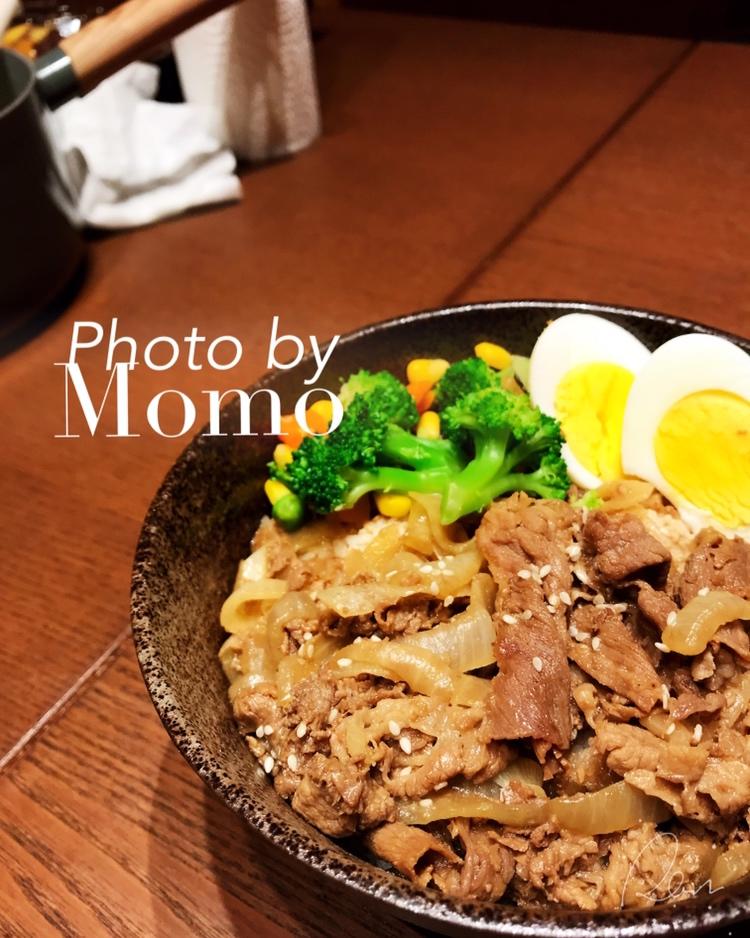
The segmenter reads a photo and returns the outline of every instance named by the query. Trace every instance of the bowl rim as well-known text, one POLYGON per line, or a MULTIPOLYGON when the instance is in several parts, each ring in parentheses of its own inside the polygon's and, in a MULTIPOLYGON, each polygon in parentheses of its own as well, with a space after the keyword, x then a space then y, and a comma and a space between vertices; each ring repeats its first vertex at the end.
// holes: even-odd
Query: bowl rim
MULTIPOLYGON (((589 938, 593 926, 602 938, 634 938, 647 935, 696 934, 735 924, 750 916, 750 897, 747 885, 727 888, 714 904, 705 904, 701 897, 674 904, 665 903, 648 908, 589 913, 550 905, 524 908, 489 901, 465 902, 450 900, 431 890, 426 890, 353 855, 300 819, 309 832, 303 836, 270 814, 268 806, 228 778, 221 765, 202 748, 201 739, 177 703, 159 661, 150 620, 149 573, 162 512, 178 476, 187 469, 201 443, 203 427, 198 430, 169 469, 148 508, 136 545, 131 584, 131 625, 137 658, 150 698, 168 734, 183 757, 217 796, 255 831, 287 855, 350 890, 367 902, 376 901, 384 911, 422 926, 435 927, 450 933, 475 934, 502 933, 520 938, 589 938), (286 836, 279 838, 280 824, 286 836)), ((750 353, 750 340, 691 320, 645 309, 586 301, 517 299, 481 301, 426 309, 371 323, 340 336, 339 345, 346 345, 378 332, 418 321, 431 321, 475 311, 549 309, 550 313, 581 312, 660 322, 688 331, 725 337, 750 353)), ((266 371, 249 388, 265 387, 278 372, 266 371)), ((301 368, 313 360, 309 354, 296 366, 301 368)))

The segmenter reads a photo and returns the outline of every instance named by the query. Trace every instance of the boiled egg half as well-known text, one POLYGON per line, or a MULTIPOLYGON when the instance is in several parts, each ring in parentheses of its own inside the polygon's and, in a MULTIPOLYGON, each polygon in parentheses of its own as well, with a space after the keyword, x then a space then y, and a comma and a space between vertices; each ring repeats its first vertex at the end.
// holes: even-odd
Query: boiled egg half
POLYGON ((540 335, 531 354, 529 373, 529 391, 533 402, 546 414, 559 420, 565 440, 562 452, 572 480, 586 489, 596 488, 604 482, 622 477, 621 444, 623 421, 627 399, 635 378, 650 359, 650 351, 627 330, 605 319, 586 313, 571 313, 552 321, 540 335))
POLYGON ((624 471, 649 481, 675 505, 686 522, 694 529, 709 525, 727 534, 750 538, 750 356, 732 342, 716 336, 691 334, 672 339, 657 349, 633 382, 625 412, 622 441, 622 459, 624 471))

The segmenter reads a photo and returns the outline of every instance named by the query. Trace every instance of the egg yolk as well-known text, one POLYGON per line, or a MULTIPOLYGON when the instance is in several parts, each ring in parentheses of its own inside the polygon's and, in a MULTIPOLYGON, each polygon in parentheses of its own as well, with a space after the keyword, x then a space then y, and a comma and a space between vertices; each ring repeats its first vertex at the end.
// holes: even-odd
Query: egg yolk
POLYGON ((717 390, 703 390, 684 397, 668 410, 660 423, 654 442, 657 464, 666 481, 690 503, 704 510, 728 527, 733 528, 750 524, 750 402, 734 394, 717 390))
POLYGON ((555 408, 565 439, 573 454, 586 469, 604 481, 622 478, 621 445, 623 418, 627 399, 633 380, 633 374, 622 366, 606 362, 592 362, 577 366, 565 375, 556 389, 555 408))

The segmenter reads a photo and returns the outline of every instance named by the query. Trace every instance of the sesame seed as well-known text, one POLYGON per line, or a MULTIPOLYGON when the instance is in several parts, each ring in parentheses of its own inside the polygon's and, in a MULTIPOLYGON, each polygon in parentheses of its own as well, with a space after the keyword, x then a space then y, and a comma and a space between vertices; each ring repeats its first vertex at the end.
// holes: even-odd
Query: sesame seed
POLYGON ((537 672, 541 672, 543 668, 543 663, 541 657, 535 656, 532 660, 533 666, 537 672))
POLYGON ((302 739, 306 735, 307 731, 307 724, 303 721, 298 724, 296 728, 296 734, 297 738, 302 739))
POLYGON ((313 636, 312 632, 306 630, 303 634, 303 640, 308 641, 312 640, 313 636))
POLYGON ((345 657, 343 657, 337 660, 338 667, 345 668, 352 664, 352 659, 345 657))
POLYGON ((677 619, 677 613, 673 610, 668 614, 666 622, 667 622, 667 626, 671 626, 675 624, 677 619))
POLYGON ((605 603, 605 598, 602 594, 598 593, 594 596, 592 601, 594 605, 601 605, 605 603))
POLYGON ((399 772, 399 777, 406 777, 410 775, 412 771, 412 766, 406 766, 401 768, 399 772))
POLYGON ((438 581, 433 580, 430 585, 430 592, 436 595, 439 591, 439 586, 437 582, 438 581))
POLYGON ((515 625, 517 622, 517 617, 513 615, 507 613, 502 615, 502 621, 509 625, 515 625))
POLYGON ((328 717, 328 722, 331 723, 335 722, 339 715, 338 709, 334 707, 330 711, 328 717))
POLYGON ((449 595, 445 597, 443 605, 447 607, 451 606, 456 598, 452 595, 449 595))
POLYGON ((272 773, 275 763, 273 756, 267 755, 264 759, 262 764, 264 771, 268 774, 272 773))
POLYGON ((666 684, 661 684, 661 692, 662 696, 661 698, 663 709, 668 710, 669 706, 670 696, 669 689, 666 684))
POLYGON ((594 651, 598 651, 601 646, 601 640, 598 636, 594 636, 591 642, 592 648, 594 651))
POLYGON ((445 570, 447 567, 446 561, 442 558, 438 560, 438 568, 441 570, 445 570))
POLYGON ((302 657, 305 655, 305 645, 302 644, 298 647, 297 652, 297 656, 302 657))
POLYGON ((551 572, 552 568, 550 564, 544 564, 539 570, 539 575, 542 579, 545 577, 551 572))
POLYGON ((263 725, 261 725, 256 728, 255 734, 257 738, 262 739, 264 735, 264 729, 263 725))
POLYGON ((523 612, 522 617, 524 620, 528 621, 532 618, 533 614, 532 611, 527 609, 523 612))
POLYGON ((549 604, 547 604, 546 608, 551 614, 555 614, 556 609, 555 607, 549 604))
POLYGON ((264 732, 266 736, 269 736, 273 734, 274 730, 273 726, 270 724, 266 724, 264 727, 264 732))
POLYGON ((420 572, 427 574, 432 573, 433 569, 432 565, 428 563, 429 564, 425 564, 420 567, 420 572))
POLYGON ((441 781, 434 786, 434 790, 437 791, 441 790, 446 787, 447 787, 448 783, 447 781, 441 781))
POLYGON ((313 642, 308 642, 305 647, 305 655, 309 660, 313 657, 315 650, 313 642))
POLYGON ((622 613, 626 612, 628 608, 628 603, 618 603, 613 605, 613 609, 615 612, 622 613))
POLYGON ((698 595, 700 596, 704 596, 708 595, 709 591, 710 591, 708 586, 704 586, 698 590, 698 595))
POLYGON ((353 644, 358 644, 362 642, 362 636, 358 636, 354 639, 353 644))
POLYGON ((571 560, 576 561, 580 559, 581 553, 581 547, 577 544, 571 544, 566 550, 567 554, 571 560))
POLYGON ((666 735, 671 735, 675 732, 676 727, 675 723, 670 723, 666 729, 666 735))
POLYGON ((518 571, 517 576, 522 579, 526 580, 530 579, 532 575, 530 570, 526 569, 522 569, 518 571))
POLYGON ((655 648, 664 653, 668 653, 670 651, 669 647, 665 644, 657 641, 653 644, 655 644, 655 648))
POLYGON ((554 608, 558 605, 560 601, 560 597, 556 594, 552 594, 549 598, 549 605, 554 608))
POLYGON ((376 642, 381 642, 382 640, 381 636, 376 635, 372 635, 370 638, 371 641, 376 642))
POLYGON ((287 763, 288 767, 291 771, 296 772, 299 767, 299 762, 298 758, 294 753, 290 753, 287 758, 287 763))
POLYGON ((425 807, 430 807, 434 804, 433 803, 432 799, 428 798, 424 798, 419 801, 420 806, 425 807))
POLYGON ((311 590, 309 596, 310 594, 310 598, 315 602, 318 598, 318 592, 315 590, 311 590))
POLYGON ((409 755, 412 751, 412 747, 411 742, 409 738, 402 735, 399 739, 399 743, 400 747, 405 754, 409 755))
POLYGON ((566 591, 561 591, 559 595, 560 599, 564 604, 568 606, 572 605, 572 600, 570 594, 566 591))
POLYGON ((395 720, 391 720, 388 724, 388 728, 391 735, 395 736, 399 736, 401 732, 401 728, 399 724, 395 720))
POLYGON ((699 743, 702 738, 703 732, 703 725, 699 723, 695 725, 692 738, 695 743, 699 743))

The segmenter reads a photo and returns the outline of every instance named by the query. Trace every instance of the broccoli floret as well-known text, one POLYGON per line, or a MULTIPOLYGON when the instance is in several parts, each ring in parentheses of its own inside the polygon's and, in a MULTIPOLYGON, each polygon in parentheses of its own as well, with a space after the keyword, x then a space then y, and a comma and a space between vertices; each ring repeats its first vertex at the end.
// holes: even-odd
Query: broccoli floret
POLYGON ((463 470, 449 481, 442 503, 441 514, 444 523, 449 523, 467 514, 481 509, 498 497, 511 491, 521 490, 546 498, 564 498, 571 484, 561 454, 562 438, 559 423, 539 411, 525 394, 515 394, 496 386, 469 394, 447 409, 443 415, 444 432, 448 439, 464 441, 468 433, 473 450, 470 460, 463 470))
POLYGON ((441 411, 455 404, 462 398, 471 393, 500 385, 500 374, 492 369, 481 359, 477 357, 470 357, 451 364, 435 387, 435 407, 441 411))
MULTIPOLYGON (((420 439, 399 421, 412 425, 417 412, 405 407, 399 391, 394 391, 392 381, 404 392, 403 386, 384 371, 375 376, 361 371, 344 384, 346 407, 340 426, 326 436, 305 438, 289 463, 282 467, 271 464, 271 475, 283 481, 301 502, 320 515, 351 506, 370 491, 435 493, 441 496, 441 517, 445 524, 484 507, 499 496, 518 489, 546 498, 564 498, 570 484, 561 453, 560 425, 533 406, 526 394, 515 394, 500 387, 498 374, 489 371, 491 385, 469 392, 445 408, 442 414, 443 440, 420 439)), ((483 370, 472 364, 462 372, 466 378, 473 369, 475 379, 483 370)), ((295 507, 292 522, 300 514, 295 507)))
POLYGON ((340 460, 340 454, 329 445, 326 437, 306 437, 294 453, 293 461, 282 467, 270 462, 269 467, 271 476, 280 480, 317 513, 326 514, 341 506, 347 490, 347 484, 341 475, 342 464, 340 460))
POLYGON ((373 374, 361 370, 349 379, 342 389, 342 401, 345 405, 344 415, 338 427, 326 436, 306 438, 295 452, 292 461, 283 467, 269 464, 271 475, 283 482, 314 511, 322 515, 352 505, 368 491, 436 491, 438 477, 444 485, 449 475, 460 471, 462 462, 454 444, 444 440, 422 440, 407 430, 416 423, 418 414, 413 400, 404 386, 388 372, 373 374))
POLYGON ((417 423, 418 414, 415 402, 408 390, 394 375, 386 371, 372 373, 366 370, 361 370, 348 378, 341 387, 339 397, 344 408, 348 410, 358 397, 364 399, 391 423, 409 429, 417 423))

